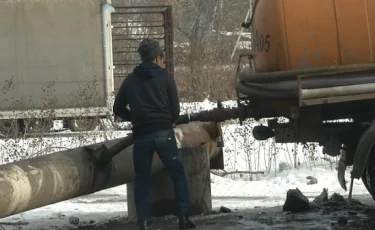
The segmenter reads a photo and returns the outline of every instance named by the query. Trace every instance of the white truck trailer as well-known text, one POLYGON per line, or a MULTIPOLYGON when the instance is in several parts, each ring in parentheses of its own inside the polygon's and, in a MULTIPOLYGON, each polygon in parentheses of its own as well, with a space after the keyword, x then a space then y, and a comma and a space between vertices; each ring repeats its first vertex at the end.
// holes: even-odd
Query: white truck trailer
POLYGON ((19 133, 25 130, 26 126, 31 129, 43 126, 50 128, 55 119, 64 120, 66 125, 73 131, 82 130, 89 130, 96 127, 99 118, 111 116, 114 86, 113 81, 113 65, 112 56, 111 13, 115 9, 105 0, 0 0, 0 79, 1 87, 0 106, 1 132, 19 133), (82 119, 86 122, 85 126, 77 121, 82 119))
POLYGON ((64 126, 72 131, 82 131, 93 130, 98 124, 100 118, 113 118, 112 109, 113 100, 123 80, 140 61, 137 52, 137 48, 141 40, 146 37, 157 39, 165 49, 167 70, 173 75, 173 35, 172 8, 168 6, 135 6, 113 5, 111 0, 0 0, 0 101, 0 136, 11 136, 36 131, 47 132, 52 127, 54 120, 63 120, 64 126))

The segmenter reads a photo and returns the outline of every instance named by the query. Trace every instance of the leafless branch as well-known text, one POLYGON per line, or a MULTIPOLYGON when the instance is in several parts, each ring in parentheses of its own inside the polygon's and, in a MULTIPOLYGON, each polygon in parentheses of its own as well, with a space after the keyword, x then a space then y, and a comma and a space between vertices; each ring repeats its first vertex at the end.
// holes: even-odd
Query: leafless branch
POLYGON ((228 175, 239 174, 248 174, 252 175, 263 174, 266 172, 262 171, 230 171, 228 172, 224 170, 223 170, 219 172, 211 171, 212 174, 223 177, 228 175))

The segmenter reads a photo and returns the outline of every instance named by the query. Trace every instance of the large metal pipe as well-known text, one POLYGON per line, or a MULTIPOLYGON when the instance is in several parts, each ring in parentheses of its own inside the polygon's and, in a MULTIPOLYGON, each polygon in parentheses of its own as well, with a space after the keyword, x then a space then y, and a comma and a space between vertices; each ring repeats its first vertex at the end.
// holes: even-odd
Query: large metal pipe
POLYGON ((313 89, 302 89, 301 92, 301 99, 312 99, 339 96, 355 95, 359 94, 374 93, 375 91, 375 83, 370 83, 368 84, 360 84, 356 85, 340 86, 327 88, 313 89))
POLYGON ((357 64, 347 65, 331 66, 311 68, 293 70, 281 71, 267 72, 255 73, 248 71, 242 71, 239 75, 239 80, 246 82, 258 83, 275 82, 289 80, 295 80, 297 75, 301 78, 314 78, 320 74, 341 74, 353 72, 370 71, 375 71, 375 64, 371 63, 372 64, 357 64))
MULTIPOLYGON (((132 146, 131 146, 115 156, 113 161, 104 168, 99 167, 95 164, 88 148, 82 147, 50 154, 30 159, 12 163, 5 164, 0 166, 0 218, 5 217, 40 207, 91 193, 130 182, 134 180, 132 152, 132 146)), ((216 147, 216 141, 220 133, 217 123, 205 123, 193 122, 188 124, 180 125, 175 129, 178 146, 181 149, 203 145, 207 146, 210 156, 212 157, 219 153, 220 149, 216 147)), ((162 171, 163 166, 160 160, 156 155, 153 162, 153 174, 162 171)), ((89 146, 95 149, 104 144, 109 147, 121 139, 116 139, 107 142, 91 145, 89 146)))
POLYGON ((294 80, 282 81, 267 83, 263 83, 241 82, 248 87, 256 88, 264 90, 280 91, 287 90, 298 90, 299 87, 303 89, 308 89, 325 88, 341 86, 355 85, 362 84, 375 83, 375 72, 354 72, 356 73, 351 73, 331 75, 327 75, 319 76, 312 78, 301 78, 300 81, 294 80))
MULTIPOLYGON (((300 89, 302 89, 302 94, 314 94, 321 95, 325 89, 330 96, 332 94, 331 90, 346 92, 348 89, 357 93, 370 93, 375 92, 371 89, 364 89, 363 85, 371 85, 375 84, 374 71, 375 66, 372 63, 371 65, 357 66, 359 68, 349 67, 338 67, 315 69, 288 71, 264 73, 240 73, 235 86, 237 91, 250 97, 258 97, 278 99, 287 99, 298 98, 300 95, 300 89), (272 76, 277 77, 283 77, 276 81, 267 81, 267 77, 272 76), (298 75, 297 72, 304 73, 306 75, 298 75), (353 85, 361 86, 359 89, 353 85), (329 71, 324 73, 323 70, 329 71)), ((317 98, 320 96, 313 96, 315 97, 306 96, 307 99, 317 98)), ((350 94, 341 93, 341 96, 350 94)))
MULTIPOLYGON (((211 159, 217 155, 220 151, 220 148, 217 147, 217 143, 216 141, 219 136, 219 126, 215 123, 201 123, 193 122, 188 124, 180 125, 175 129, 175 135, 177 140, 177 144, 179 149, 183 149, 197 147, 203 145, 207 148, 207 152, 209 152, 211 159)), ((135 178, 133 163, 133 158, 132 154, 133 145, 124 150, 128 153, 121 153, 115 156, 112 165, 112 175, 106 187, 108 188, 116 186, 122 184, 133 182, 135 178)), ((162 163, 156 153, 152 165, 152 173, 155 174, 161 172, 164 168, 162 163)), ((111 143, 106 146, 110 147, 114 142, 111 143)))

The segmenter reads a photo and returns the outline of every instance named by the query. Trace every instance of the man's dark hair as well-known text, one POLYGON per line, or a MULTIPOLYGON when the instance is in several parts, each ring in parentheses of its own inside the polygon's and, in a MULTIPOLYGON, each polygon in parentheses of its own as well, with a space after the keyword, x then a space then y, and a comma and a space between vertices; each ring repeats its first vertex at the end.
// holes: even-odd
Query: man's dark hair
POLYGON ((164 57, 164 53, 161 47, 160 46, 159 42, 153 39, 145 38, 140 44, 139 49, 138 47, 138 52, 140 55, 142 61, 145 62, 152 62, 155 58, 160 57, 164 57))

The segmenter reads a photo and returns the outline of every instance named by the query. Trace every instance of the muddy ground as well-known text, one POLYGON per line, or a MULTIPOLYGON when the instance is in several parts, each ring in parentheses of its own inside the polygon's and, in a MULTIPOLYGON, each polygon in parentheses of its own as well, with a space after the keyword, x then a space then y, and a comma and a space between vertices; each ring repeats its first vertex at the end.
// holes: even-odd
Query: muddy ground
MULTIPOLYGON (((326 229, 341 230, 346 229, 350 230, 363 229, 375 229, 375 204, 370 197, 360 197, 361 204, 343 205, 331 205, 319 208, 317 210, 300 213, 283 212, 281 206, 269 208, 259 208, 243 211, 235 211, 225 214, 215 214, 208 216, 202 216, 193 218, 198 225, 197 230, 227 230, 284 229, 298 229, 311 230, 326 229)), ((130 221, 125 218, 120 219, 101 225, 81 227, 80 229, 91 230, 96 230, 100 229, 107 230, 137 230, 138 228, 133 221, 130 221)), ((175 218, 171 217, 159 218, 154 220, 154 229, 167 230, 177 229, 177 223, 175 218)))
MULTIPOLYGON (((336 203, 332 203, 313 208, 315 210, 299 213, 294 213, 282 211, 282 206, 267 208, 256 208, 245 210, 234 210, 230 213, 220 213, 215 208, 216 214, 205 216, 194 216, 193 219, 198 225, 197 230, 238 230, 273 229, 308 230, 312 229, 316 230, 325 229, 341 230, 346 229, 350 230, 369 229, 375 229, 375 203, 370 195, 354 195, 356 203, 348 206, 346 202, 336 203)), ((118 217, 111 215, 113 219, 106 218, 106 213, 101 214, 95 211, 96 214, 83 221, 78 220, 78 223, 72 223, 68 217, 58 217, 47 220, 34 220, 42 225, 37 226, 35 224, 24 222, 14 222, 6 224, 0 222, 0 230, 65 230, 69 229, 100 230, 139 230, 133 220, 127 220, 126 213, 118 212, 118 217), (95 216, 101 216, 102 223, 95 216)), ((154 219, 154 230, 170 230, 177 229, 177 219, 172 216, 154 219)), ((77 218, 81 218, 86 215, 90 216, 90 212, 77 214, 77 218)), ((112 211, 116 214, 116 209, 112 211)))

